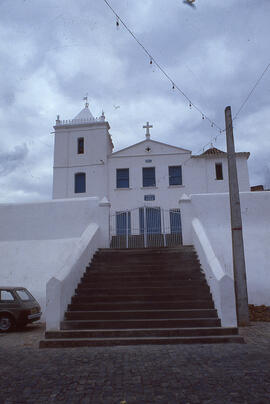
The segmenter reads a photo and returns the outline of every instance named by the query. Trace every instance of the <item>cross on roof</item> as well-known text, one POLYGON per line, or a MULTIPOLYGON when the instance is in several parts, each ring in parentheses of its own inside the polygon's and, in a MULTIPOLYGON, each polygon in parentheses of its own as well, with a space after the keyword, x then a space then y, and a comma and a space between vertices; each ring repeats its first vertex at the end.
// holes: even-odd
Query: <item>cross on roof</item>
POLYGON ((148 140, 150 137, 150 133, 149 129, 154 127, 151 125, 150 126, 148 121, 146 124, 146 125, 143 126, 143 128, 146 128, 146 133, 145 135, 148 140))
POLYGON ((88 100, 88 94, 87 92, 83 99, 85 102, 85 108, 88 108, 89 105, 88 100))

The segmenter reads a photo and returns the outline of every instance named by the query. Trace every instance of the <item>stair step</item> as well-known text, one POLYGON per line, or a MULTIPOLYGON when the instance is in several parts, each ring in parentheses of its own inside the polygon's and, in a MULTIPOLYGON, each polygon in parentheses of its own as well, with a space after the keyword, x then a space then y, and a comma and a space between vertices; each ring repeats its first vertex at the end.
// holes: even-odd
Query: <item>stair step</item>
POLYGON ((68 311, 91 311, 91 310, 95 311, 102 310, 100 311, 109 310, 137 310, 144 309, 148 310, 155 309, 163 310, 172 309, 212 309, 215 307, 211 299, 207 300, 182 301, 162 302, 148 302, 126 303, 128 302, 120 303, 80 303, 73 303, 68 306, 68 311))
POLYGON ((142 273, 136 273, 132 272, 128 273, 107 271, 106 272, 94 271, 90 270, 85 273, 81 280, 87 282, 99 282, 106 281, 108 282, 120 279, 124 281, 137 281, 144 282, 149 280, 153 280, 153 277, 156 281, 177 280, 205 280, 204 274, 198 270, 193 272, 189 272, 183 273, 179 271, 171 272, 163 271, 159 273, 146 271, 142 273))
POLYGON ((99 269, 105 268, 109 263, 110 269, 123 268, 127 267, 132 269, 161 268, 170 268, 189 267, 193 268, 200 267, 199 261, 193 259, 179 260, 177 259, 173 261, 169 259, 165 260, 155 260, 157 261, 152 260, 143 262, 139 260, 135 261, 128 260, 110 260, 106 261, 100 261, 95 260, 91 262, 91 267, 99 269))
POLYGON ((155 319, 147 318, 149 319, 119 320, 64 320, 61 324, 61 330, 70 329, 97 329, 119 328, 123 329, 130 328, 174 328, 207 327, 216 327, 220 326, 220 320, 216 318, 192 318, 178 319, 180 318, 172 319, 155 319))
POLYGON ((157 344, 201 344, 224 343, 244 343, 243 337, 236 335, 231 335, 229 336, 205 336, 183 337, 144 337, 114 338, 93 338, 89 339, 85 338, 67 339, 47 339, 40 342, 40 348, 55 348, 97 346, 121 346, 134 345, 157 344))
MULTIPOLYGON (((124 291, 126 295, 135 295, 139 293, 141 294, 156 295, 160 295, 169 294, 181 296, 186 296, 191 294, 193 297, 207 295, 209 292, 208 285, 204 285, 200 287, 149 287, 125 288, 124 291)), ((93 296, 104 295, 108 296, 109 295, 119 295, 123 292, 123 288, 115 289, 117 288, 90 288, 78 287, 75 291, 78 295, 83 296, 88 295, 93 296)))
POLYGON ((106 254, 115 254, 117 253, 122 255, 123 254, 129 255, 136 254, 136 255, 141 254, 147 255, 150 253, 164 254, 171 253, 180 253, 191 252, 195 252, 193 244, 188 246, 169 247, 165 247, 159 248, 161 247, 153 248, 138 248, 130 249, 122 248, 124 249, 104 248, 100 248, 97 253, 98 255, 99 253, 106 254))
MULTIPOLYGON (((79 284, 78 289, 85 288, 103 288, 101 287, 108 288, 114 288, 118 289, 127 288, 141 287, 143 281, 133 280, 122 280, 122 279, 103 281, 91 281, 85 279, 79 284)), ((185 280, 171 279, 159 281, 155 280, 148 280, 150 279, 144 281, 144 286, 151 287, 167 288, 172 285, 175 287, 194 287, 207 286, 206 280, 185 280)))
POLYGON ((141 275, 147 274, 158 275, 166 275, 170 274, 174 275, 178 274, 185 275, 193 273, 200 273, 201 269, 199 265, 188 265, 182 266, 165 264, 167 265, 150 264, 152 265, 137 265, 139 264, 133 266, 129 264, 120 265, 96 265, 94 264, 86 268, 86 274, 91 273, 91 274, 95 273, 99 273, 104 275, 105 271, 108 274, 125 274, 130 275, 128 274, 141 275))
POLYGON ((202 336, 219 336, 238 335, 238 328, 204 327, 206 328, 169 328, 137 329, 112 329, 80 330, 72 330, 50 331, 45 333, 45 337, 51 339, 83 338, 112 338, 121 337, 119 338, 128 337, 174 337, 179 336, 183 337, 202 336))
POLYGON ((168 319, 199 318, 217 318, 217 313, 215 309, 205 309, 203 310, 197 309, 193 310, 141 310, 109 311, 67 311, 65 315, 66 320, 120 320, 125 319, 129 320, 138 319, 168 319))
POLYGON ((72 297, 72 302, 83 303, 104 303, 109 302, 113 303, 118 302, 154 302, 173 301, 177 301, 182 298, 185 300, 193 301, 194 299, 198 300, 211 301, 210 294, 209 293, 205 294, 200 294, 197 296, 191 294, 187 295, 182 295, 182 296, 178 294, 174 295, 170 294, 168 295, 164 294, 164 295, 160 294, 158 295, 140 294, 128 295, 124 294, 118 295, 93 295, 95 294, 89 295, 76 295, 72 297))
POLYGON ((88 281, 101 280, 108 281, 117 279, 130 280, 142 280, 142 281, 151 279, 162 280, 170 279, 172 280, 176 279, 181 280, 190 280, 188 279, 200 280, 205 279, 205 274, 197 269, 194 271, 187 271, 183 272, 179 271, 169 271, 165 270, 159 271, 123 271, 95 271, 90 270, 86 272, 83 276, 82 280, 88 281))

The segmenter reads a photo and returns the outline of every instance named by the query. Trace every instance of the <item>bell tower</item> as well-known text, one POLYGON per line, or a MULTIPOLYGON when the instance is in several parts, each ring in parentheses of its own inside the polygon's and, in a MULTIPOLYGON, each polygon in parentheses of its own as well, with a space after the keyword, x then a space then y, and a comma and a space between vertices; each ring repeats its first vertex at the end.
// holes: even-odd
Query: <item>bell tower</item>
POLYGON ((110 127, 103 112, 99 118, 94 118, 89 108, 87 97, 85 97, 85 106, 75 118, 70 120, 61 120, 58 114, 54 128, 55 132, 54 153, 53 182, 53 199, 98 196, 99 198, 108 197, 108 158, 111 154, 113 149, 113 145, 109 131, 110 127))

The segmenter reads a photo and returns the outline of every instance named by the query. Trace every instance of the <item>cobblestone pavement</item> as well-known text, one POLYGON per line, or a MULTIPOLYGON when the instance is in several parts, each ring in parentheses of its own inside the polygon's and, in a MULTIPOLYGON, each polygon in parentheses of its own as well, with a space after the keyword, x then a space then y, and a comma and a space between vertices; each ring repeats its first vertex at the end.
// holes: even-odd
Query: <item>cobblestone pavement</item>
POLYGON ((120 404, 122 400, 129 404, 243 404, 270 404, 270 323, 253 323, 250 327, 242 329, 241 333, 245 338, 247 344, 189 345, 175 345, 153 346, 56 349, 38 349, 38 343, 44 331, 41 325, 28 326, 25 331, 6 334, 0 334, 0 404, 43 403, 120 404))

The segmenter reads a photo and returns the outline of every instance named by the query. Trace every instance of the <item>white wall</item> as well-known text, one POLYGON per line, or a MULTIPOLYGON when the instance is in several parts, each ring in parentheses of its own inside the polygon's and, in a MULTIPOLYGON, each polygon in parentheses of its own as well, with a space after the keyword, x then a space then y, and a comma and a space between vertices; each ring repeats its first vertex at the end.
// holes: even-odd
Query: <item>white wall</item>
MULTIPOLYGON (((269 264, 270 260, 270 192, 245 192, 240 194, 242 218, 247 277, 249 303, 257 305, 265 304, 270 306, 270 268, 269 264)), ((190 202, 186 201, 180 204, 183 214, 185 214, 185 219, 182 225, 184 244, 193 244, 192 220, 199 219, 224 272, 230 276, 233 276, 232 252, 231 237, 229 197, 228 194, 205 194, 203 195, 190 195, 190 202)))
POLYGON ((107 247, 109 242, 108 231, 108 205, 104 204, 97 198, 83 198, 79 199, 60 200, 40 203, 16 204, 0 204, 1 227, 0 232, 0 284, 6 286, 24 286, 32 293, 41 304, 43 312, 45 311, 45 304, 46 282, 59 271, 71 256, 77 252, 82 237, 87 227, 92 223, 96 223, 99 227, 99 247, 107 247))

